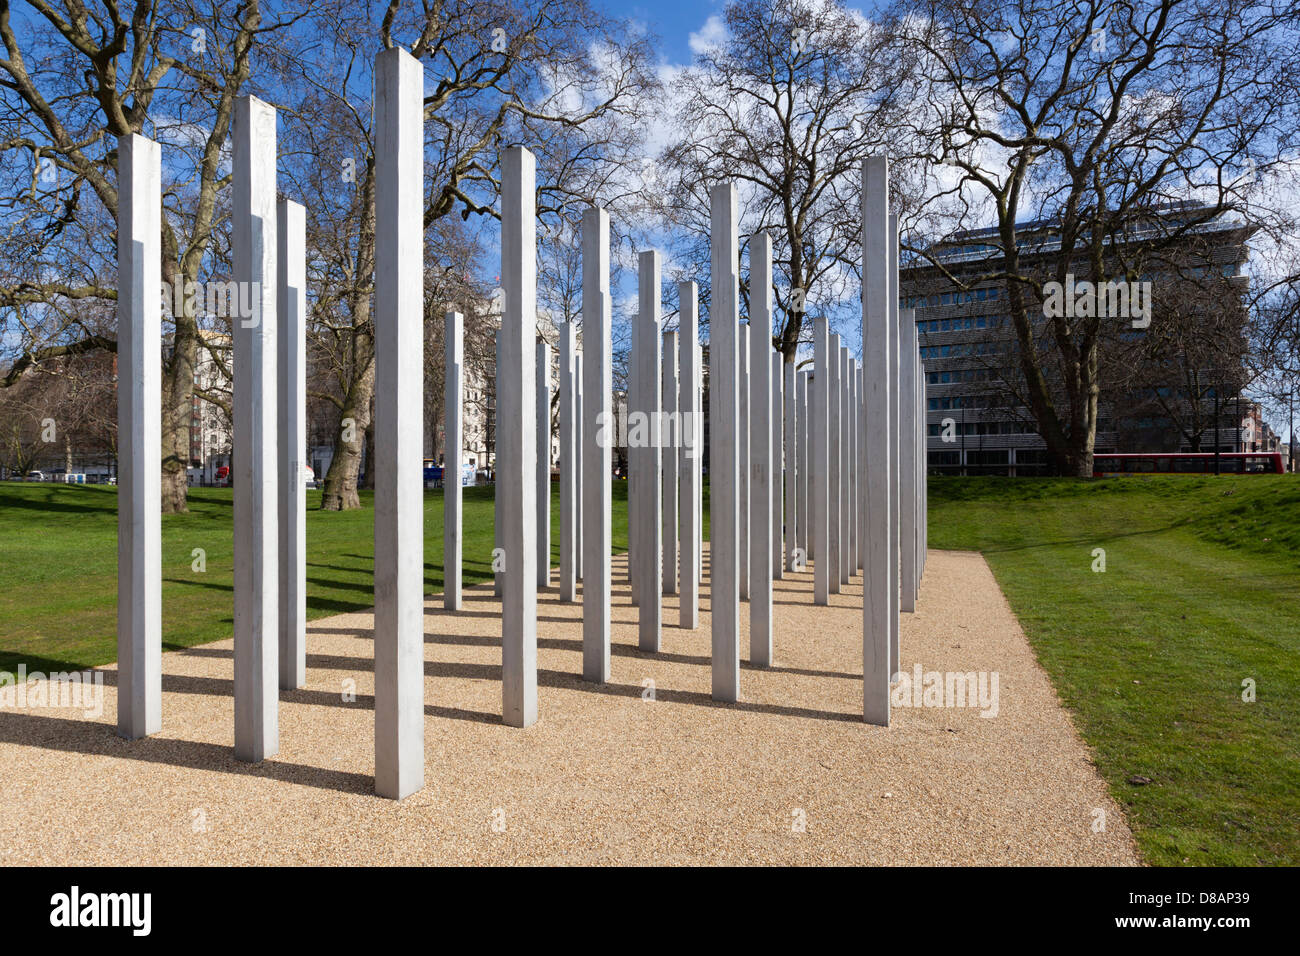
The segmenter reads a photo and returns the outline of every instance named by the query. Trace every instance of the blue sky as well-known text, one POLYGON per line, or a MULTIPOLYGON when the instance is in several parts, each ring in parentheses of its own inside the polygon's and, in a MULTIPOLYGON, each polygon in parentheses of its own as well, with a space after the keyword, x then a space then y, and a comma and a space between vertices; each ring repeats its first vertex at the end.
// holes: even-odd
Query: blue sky
MULTIPOLYGON (((656 36, 658 56, 662 64, 679 66, 691 63, 694 56, 691 46, 692 35, 705 37, 710 29, 710 18, 720 20, 727 4, 725 0, 695 0, 688 2, 669 0, 648 3, 643 0, 591 0, 594 5, 612 15, 629 18, 646 25, 656 36)), ((616 302, 635 301, 635 276, 628 275, 614 291, 616 302)), ((849 321, 841 331, 844 335, 844 344, 860 356, 860 327, 849 321)), ((849 2, 846 6, 868 14, 882 5, 871 0, 864 2, 849 2)))
MULTIPOLYGON (((663 2, 647 3, 642 0, 593 0, 594 4, 607 12, 646 23, 659 36, 661 57, 669 63, 682 64, 689 62, 692 56, 689 43, 690 33, 703 30, 710 16, 720 16, 726 4, 720 0, 693 0, 687 3, 680 0, 667 0, 663 2)), ((872 2, 846 3, 849 8, 867 13, 877 8, 880 4, 872 2)))
POLYGON ((689 34, 703 25, 711 14, 722 13, 723 4, 708 0, 699 0, 695 3, 663 3, 647 4, 640 0, 605 0, 597 6, 611 13, 644 23, 659 36, 659 47, 664 60, 671 62, 687 62, 690 58, 689 34))
POLYGON ((709 16, 721 14, 725 4, 716 0, 696 0, 692 2, 662 2, 649 4, 639 0, 605 0, 595 4, 613 14, 646 23, 659 37, 662 58, 671 63, 680 64, 690 61, 689 34, 702 29, 709 16))

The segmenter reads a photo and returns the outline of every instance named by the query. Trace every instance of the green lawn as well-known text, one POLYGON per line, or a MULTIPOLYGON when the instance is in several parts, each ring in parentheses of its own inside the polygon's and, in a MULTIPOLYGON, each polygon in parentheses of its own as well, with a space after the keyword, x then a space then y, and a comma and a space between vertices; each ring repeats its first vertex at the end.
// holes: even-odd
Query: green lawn
POLYGON ((931 548, 982 550, 1065 703, 1071 708, 1116 799, 1125 806, 1145 860, 1155 864, 1300 865, 1300 490, 1294 475, 1244 478, 1136 478, 1084 481, 1061 479, 931 479, 931 548), (1095 548, 1105 550, 1105 573, 1093 572, 1095 548), (1243 680, 1254 681, 1257 700, 1243 702, 1243 680), (1135 777, 1149 778, 1149 785, 1129 783, 1135 777))
MULTIPOLYGON (((1086 738, 1117 799, 1126 807, 1144 858, 1158 864, 1300 864, 1300 481, 1290 476, 1242 478, 1137 478, 1118 480, 932 479, 931 547, 982 551, 1086 738), (1105 549, 1106 572, 1093 572, 1095 548, 1105 549), (1255 682, 1257 700, 1241 700, 1245 679, 1255 682)), ((116 489, 4 483, 0 485, 0 669, 67 669, 105 663, 115 659, 116 489)), ((163 618, 165 647, 176 648, 229 637, 231 625, 231 497, 226 490, 193 490, 190 514, 163 518, 163 618), (194 548, 206 550, 206 572, 192 571, 194 548)), ((320 493, 308 493, 308 601, 310 617, 368 608, 372 604, 373 516, 368 495, 361 511, 339 514, 316 511, 320 493)), ((467 489, 464 522, 466 583, 488 578, 492 543, 492 489, 467 489)), ((426 590, 441 591, 442 494, 426 494, 426 590)), ((626 548, 626 484, 615 481, 614 550, 626 548)))
MULTIPOLYGON (((0 670, 14 670, 21 661, 31 670, 61 670, 98 665, 116 660, 116 487, 0 482, 0 670)), ((164 648, 173 649, 228 638, 233 625, 232 500, 230 489, 190 489, 189 514, 162 517, 162 607, 164 648), (205 551, 206 571, 194 571, 194 548, 205 551)), ((363 492, 361 510, 341 513, 319 511, 320 491, 307 491, 307 599, 309 619, 373 606, 373 510, 371 493, 363 492)), ((493 488, 464 488, 463 527, 463 580, 467 585, 490 578, 493 541, 493 488)), ((425 494, 425 582, 427 593, 442 592, 443 497, 440 490, 425 494)), ((613 481, 613 551, 626 551, 626 481, 613 481)), ((558 484, 552 494, 552 528, 558 529, 558 484)), ((558 530, 552 536, 552 562, 559 565, 558 530)))

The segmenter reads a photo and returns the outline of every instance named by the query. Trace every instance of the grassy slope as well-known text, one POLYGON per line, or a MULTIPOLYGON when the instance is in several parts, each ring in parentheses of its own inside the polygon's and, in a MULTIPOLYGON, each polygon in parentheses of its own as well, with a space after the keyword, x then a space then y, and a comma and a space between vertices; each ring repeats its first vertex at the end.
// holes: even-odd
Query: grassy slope
MULTIPOLYGON (((0 491, 0 670, 14 670, 21 660, 29 669, 58 670, 103 664, 116 659, 116 491, 115 487, 3 483, 0 491)), ((190 489, 190 513, 162 518, 162 603, 164 648, 177 648, 228 638, 233 624, 232 499, 229 489, 190 489), (195 548, 205 551, 206 571, 193 570, 195 548)), ((320 491, 308 491, 307 579, 309 619, 373 606, 373 510, 371 493, 362 492, 363 509, 340 514, 319 511, 320 491)), ((468 585, 490 577, 493 540, 493 502, 490 488, 465 488, 463 518, 463 576, 468 585)), ((443 493, 431 491, 425 495, 425 581, 427 593, 442 592, 443 493)), ((626 550, 626 482, 614 481, 613 551, 626 550)), ((558 566, 558 485, 552 494, 552 562, 558 566)))
POLYGON ((1145 859, 1157 864, 1300 864, 1300 656, 1300 482, 1291 476, 1247 478, 1137 478, 1091 482, 1067 480, 932 479, 931 546, 982 550, 1065 702, 1071 707, 1116 798, 1126 806, 1145 859), (1106 573, 1092 571, 1094 548, 1105 548, 1106 573), (1255 680, 1258 700, 1244 703, 1242 681, 1255 680), (1152 779, 1148 786, 1128 783, 1134 775, 1152 779))

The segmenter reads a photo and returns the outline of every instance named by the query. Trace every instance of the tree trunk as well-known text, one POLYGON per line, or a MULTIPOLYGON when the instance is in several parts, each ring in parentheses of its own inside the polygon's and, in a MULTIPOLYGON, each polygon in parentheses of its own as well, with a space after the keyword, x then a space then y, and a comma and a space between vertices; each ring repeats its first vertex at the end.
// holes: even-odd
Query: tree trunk
MULTIPOLYGON (((348 294, 347 309, 351 317, 351 355, 345 369, 348 383, 343 405, 335 451, 326 476, 321 510, 342 511, 359 509, 358 479, 363 447, 367 441, 373 413, 374 371, 374 340, 370 322, 371 306, 368 289, 358 284, 348 294)), ((362 185, 360 234, 354 275, 371 280, 374 276, 374 163, 372 157, 367 163, 362 185)), ((368 471, 374 472, 373 453, 369 459, 368 471)))
POLYGON ((189 417, 192 401, 191 392, 178 389, 174 381, 170 380, 163 390, 164 399, 162 431, 162 456, 161 504, 163 513, 188 513, 186 467, 189 451, 189 417))
MULTIPOLYGON (((183 307, 174 318, 173 346, 169 360, 165 361, 162 388, 162 417, 161 434, 162 444, 161 507, 164 514, 187 513, 187 466, 190 459, 190 424, 193 415, 194 375, 198 344, 198 327, 194 312, 198 304, 182 295, 183 307)), ((184 269, 174 269, 171 280, 185 290, 188 282, 197 282, 197 276, 188 274, 184 269)))
POLYGON ((326 476, 321 506, 322 510, 343 511, 361 508, 357 490, 362 451, 370 421, 370 401, 373 390, 373 365, 369 370, 356 380, 343 409, 334 454, 326 476))
POLYGON ((375 487, 375 432, 373 416, 373 395, 369 412, 370 420, 365 428, 364 443, 365 452, 363 460, 365 465, 365 469, 361 476, 360 486, 373 491, 375 487))
POLYGON ((1093 455, 1090 447, 1086 452, 1081 452, 1075 456, 1074 465, 1072 473, 1072 477, 1081 478, 1089 478, 1093 477, 1093 455))

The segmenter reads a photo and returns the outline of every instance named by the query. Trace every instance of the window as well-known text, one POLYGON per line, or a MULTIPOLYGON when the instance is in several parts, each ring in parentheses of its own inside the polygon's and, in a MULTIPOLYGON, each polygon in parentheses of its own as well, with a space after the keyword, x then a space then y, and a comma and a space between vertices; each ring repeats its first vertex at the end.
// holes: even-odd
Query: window
POLYGON ((1017 467, 1030 465, 1039 466, 1048 464, 1046 450, 1034 449, 1016 449, 1016 463, 1017 467))

